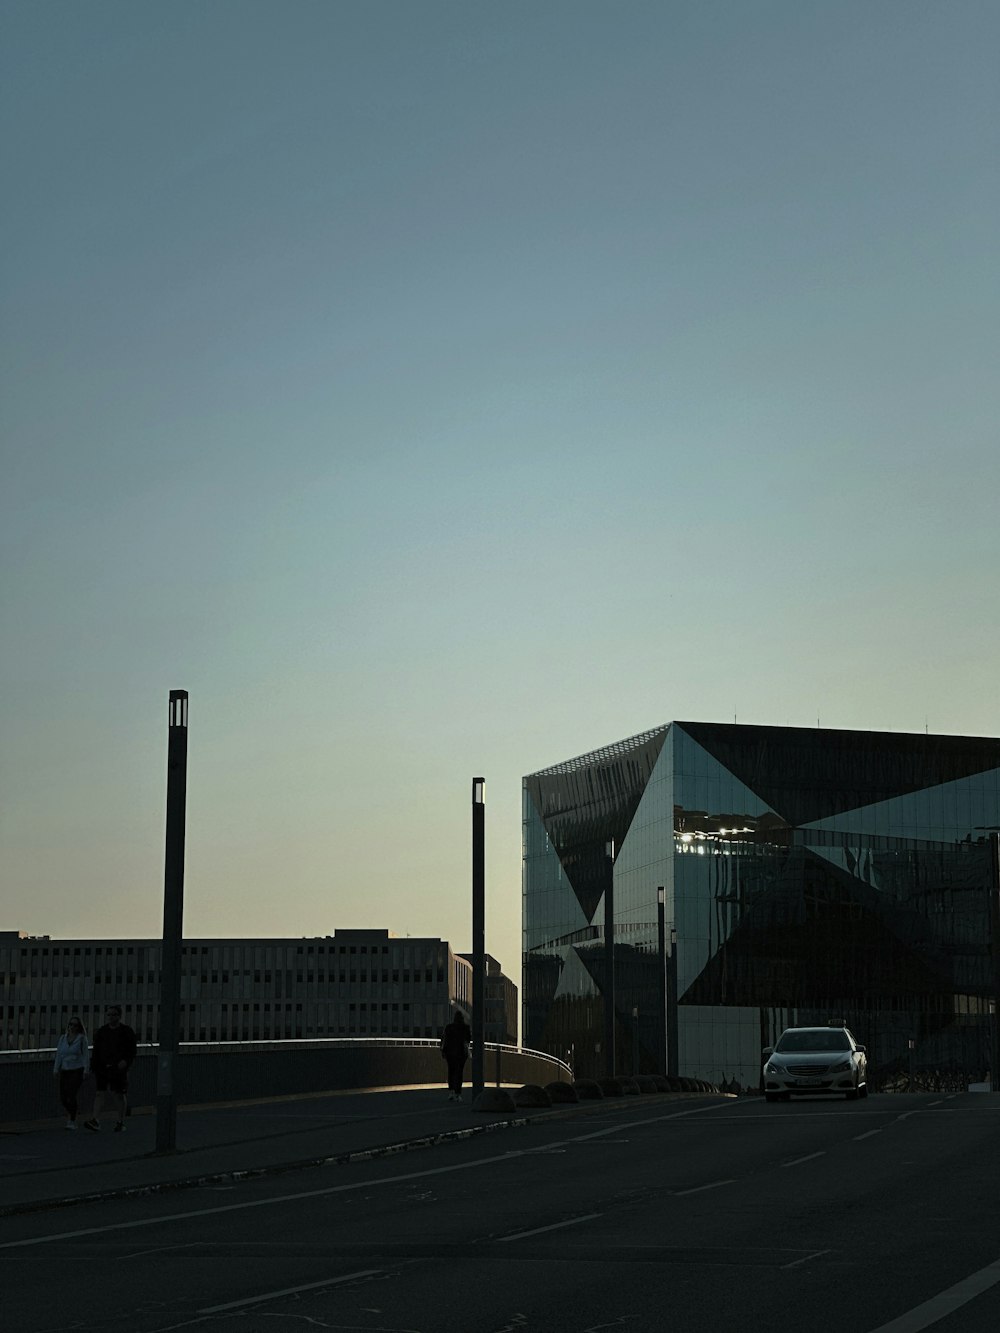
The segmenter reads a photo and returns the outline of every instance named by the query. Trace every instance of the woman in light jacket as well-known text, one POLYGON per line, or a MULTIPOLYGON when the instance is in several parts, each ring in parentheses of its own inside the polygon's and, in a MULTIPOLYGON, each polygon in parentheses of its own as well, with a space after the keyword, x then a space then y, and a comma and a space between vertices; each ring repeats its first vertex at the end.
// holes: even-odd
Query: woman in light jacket
POLYGON ((58 1080, 60 1101, 67 1113, 66 1129, 76 1131, 77 1101, 79 1090, 89 1064, 89 1054, 87 1037, 81 1020, 71 1016, 65 1033, 59 1037, 54 1064, 54 1075, 58 1080))

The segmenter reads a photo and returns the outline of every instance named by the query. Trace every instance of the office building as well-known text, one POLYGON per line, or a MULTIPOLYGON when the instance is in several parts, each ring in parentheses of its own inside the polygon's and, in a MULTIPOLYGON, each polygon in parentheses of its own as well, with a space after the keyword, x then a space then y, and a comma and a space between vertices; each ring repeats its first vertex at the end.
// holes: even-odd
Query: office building
MULTIPOLYGON (((437 1038, 456 1006, 469 1013, 472 1000, 472 965, 441 939, 392 936, 387 930, 340 930, 325 938, 187 939, 182 947, 181 1041, 219 1041, 371 1036, 437 1038)), ((90 1034, 101 1024, 107 1003, 118 1003, 142 1042, 157 1042, 161 947, 160 940, 59 940, 0 931, 0 1045, 7 1050, 53 1046, 71 1013, 79 1014, 90 1034)))
MULTIPOLYGON (((517 1020, 518 994, 516 984, 502 972, 500 963, 490 955, 486 953, 486 988, 484 1038, 486 1042, 510 1045, 517 1045, 518 1024, 517 1020)), ((458 956, 473 966, 474 954, 464 953, 458 956)))
POLYGON ((677 1069, 683 1075, 757 1086, 761 1051, 789 1024, 847 1023, 869 1050, 876 1079, 906 1066, 911 1041, 917 1067, 979 1072, 992 1065, 1000 952, 995 830, 1000 829, 1000 740, 989 738, 674 722, 523 778, 523 1043, 563 1057, 570 1051, 578 1074, 605 1074, 608 1058, 604 1005, 613 976, 616 1065, 621 1072, 659 1070, 663 1061, 664 1033, 675 1020, 677 1069), (658 950, 658 888, 663 887, 665 935, 676 932, 676 946, 658 950), (612 965, 605 937, 605 895, 611 889, 614 919, 612 965))

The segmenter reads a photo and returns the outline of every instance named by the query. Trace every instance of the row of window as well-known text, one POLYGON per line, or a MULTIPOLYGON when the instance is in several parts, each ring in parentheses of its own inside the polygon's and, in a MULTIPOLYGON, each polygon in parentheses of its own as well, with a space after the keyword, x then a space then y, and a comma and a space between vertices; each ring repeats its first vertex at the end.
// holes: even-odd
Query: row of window
MULTIPOLYGON (((336 971, 329 969, 294 972, 294 980, 299 983, 347 983, 376 984, 380 983, 443 985, 446 979, 444 967, 419 969, 343 970, 336 971)), ((272 969, 214 969, 198 974, 182 970, 182 979, 200 975, 200 982, 208 984, 227 984, 232 979, 252 976, 255 983, 271 983, 274 975, 272 969)), ((114 981, 126 984, 152 983, 160 978, 160 969, 135 972, 84 972, 74 966, 72 976, 110 985, 114 981)), ((15 985, 17 981, 26 979, 26 972, 0 974, 0 984, 15 985)), ((278 971, 278 976, 284 978, 286 984, 292 984, 293 973, 289 971, 278 971)), ((71 976, 68 966, 64 962, 61 974, 63 978, 71 976)), ((60 975, 51 969, 44 976, 56 978, 60 975)))
MULTIPOLYGON (((20 1016, 37 1017, 42 1019, 64 1015, 68 1018, 71 1010, 66 1004, 0 1006, 0 1022, 6 1017, 20 1016)), ((266 1002, 235 1002, 231 1004, 222 1001, 221 1009, 224 1014, 230 1012, 259 1013, 303 1012, 303 1004, 290 1002, 273 1004, 266 1002)), ((370 1004, 364 1001, 348 1003, 348 1012, 363 1011, 398 1012, 409 1013, 412 1008, 410 1002, 374 1002, 370 1004)), ((180 1013, 197 1013, 204 1007, 200 1004, 182 1003, 179 1007, 180 1013)), ((90 1006, 79 1012, 98 1015, 103 1014, 99 1006, 90 1006)), ((140 1016, 144 1008, 147 1013, 153 1013, 155 1006, 139 1006, 136 1011, 140 1016)))
MULTIPOLYGON (((102 956, 119 957, 145 953, 149 949, 157 951, 162 947, 157 941, 143 946, 124 945, 120 946, 63 946, 51 945, 39 946, 24 944, 16 946, 21 955, 33 957, 102 956)), ((364 956, 389 955, 391 946, 322 945, 317 947, 311 946, 296 946, 296 955, 312 956, 318 954, 351 956, 356 955, 364 956)), ((245 948, 288 947, 280 945, 249 945, 220 943, 210 946, 182 946, 182 955, 187 956, 206 956, 223 948, 233 948, 241 951, 245 948)), ((431 956, 441 958, 443 954, 432 951, 431 956)))
MULTIPOLYGON (((357 1028, 342 1024, 336 1028, 297 1024, 292 1028, 272 1024, 265 1020, 258 1024, 222 1029, 215 1027, 182 1027, 179 1036, 181 1042, 276 1040, 366 1036, 434 1038, 441 1036, 437 1030, 429 1026, 412 1025, 404 1027, 393 1025, 390 1029, 362 1024, 357 1028)), ((53 1037, 44 1029, 12 1029, 0 1029, 0 1045, 7 1050, 47 1048, 55 1044, 53 1037)), ((136 1029, 138 1041, 148 1044, 156 1044, 157 1030, 150 1026, 144 1029, 136 1029)))

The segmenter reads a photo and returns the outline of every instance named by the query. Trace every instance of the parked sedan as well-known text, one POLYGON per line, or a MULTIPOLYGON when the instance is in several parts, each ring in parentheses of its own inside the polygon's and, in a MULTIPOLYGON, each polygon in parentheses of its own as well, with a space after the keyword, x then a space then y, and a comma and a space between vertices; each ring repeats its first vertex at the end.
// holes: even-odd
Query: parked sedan
POLYGON ((764 1048, 764 1081, 765 1097, 768 1102, 790 1099, 792 1094, 842 1094, 849 1100, 867 1096, 867 1067, 866 1050, 846 1027, 798 1028, 785 1029, 774 1048, 764 1048))

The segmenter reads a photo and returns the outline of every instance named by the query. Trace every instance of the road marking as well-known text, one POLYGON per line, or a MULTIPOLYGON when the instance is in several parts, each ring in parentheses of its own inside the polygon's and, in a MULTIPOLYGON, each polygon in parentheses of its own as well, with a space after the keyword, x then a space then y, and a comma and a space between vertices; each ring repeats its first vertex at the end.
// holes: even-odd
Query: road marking
POLYGON ((875 1129, 854 1137, 854 1141, 860 1141, 869 1137, 879 1134, 884 1131, 880 1129, 875 1129))
POLYGON ((673 1197, 681 1197, 721 1187, 731 1183, 735 1183, 735 1179, 726 1179, 696 1187, 687 1190, 674 1192, 673 1197))
POLYGON ((824 1249, 810 1254, 789 1263, 781 1266, 783 1270, 794 1268, 809 1261, 809 1260, 833 1252, 829 1249, 824 1249))
MULTIPOLYGON (((86 1228, 14 1241, 0 1242, 0 1251, 34 1246, 87 1236, 183 1221, 254 1208, 258 1208, 384 1186, 508 1162, 519 1157, 526 1158, 533 1155, 533 1149, 506 1152, 468 1162, 396 1175, 377 1180, 350 1183, 201 1209, 86 1228)), ((655 1117, 639 1122, 631 1122, 630 1127, 650 1125, 702 1113, 715 1107, 700 1107, 655 1117)), ((621 1125, 613 1125, 605 1129, 547 1145, 549 1149, 606 1136, 620 1130, 621 1125)))
POLYGON ((917 1333, 944 1318, 988 1289, 1000 1282, 1000 1260, 997 1260, 922 1304, 871 1331, 871 1333, 917 1333))
POLYGON ((785 1168, 790 1167, 804 1163, 826 1155, 825 1151, 819 1151, 808 1155, 782 1164, 785 1168))
POLYGON ((565 1221, 499 1238, 497 1243, 504 1243, 567 1227, 600 1217, 602 1213, 597 1213, 570 1219, 565 1221))
POLYGON ((375 1275, 383 1270, 363 1270, 350 1274, 287 1288, 235 1301, 199 1309, 196 1313, 200 1315, 209 1315, 271 1300, 305 1291, 339 1284, 357 1279, 375 1275))

